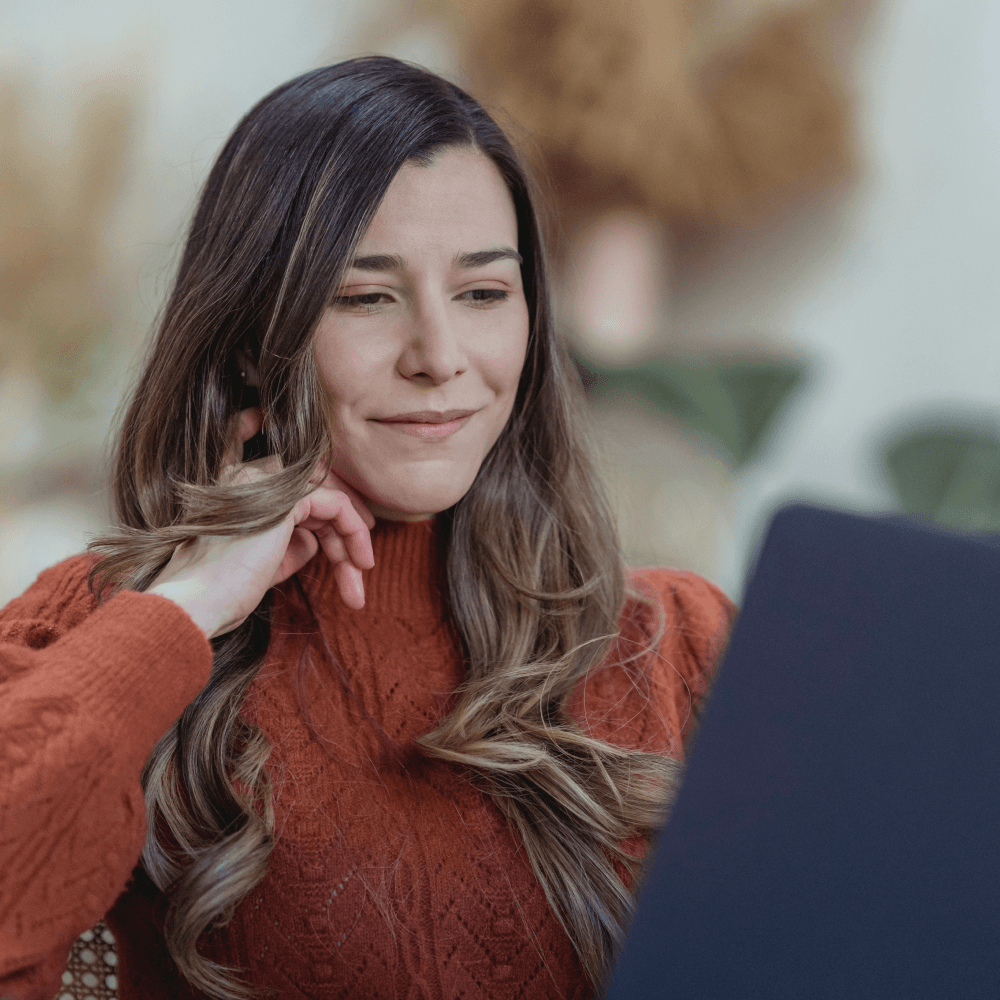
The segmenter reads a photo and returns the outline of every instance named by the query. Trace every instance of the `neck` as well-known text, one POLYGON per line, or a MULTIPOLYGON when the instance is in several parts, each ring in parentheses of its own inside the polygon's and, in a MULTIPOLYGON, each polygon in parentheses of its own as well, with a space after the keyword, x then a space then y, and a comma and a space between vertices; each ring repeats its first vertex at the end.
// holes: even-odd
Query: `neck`
POLYGON ((430 520, 436 517, 436 513, 408 513, 394 509, 365 498, 365 502, 371 512, 377 519, 387 521, 404 521, 409 522, 430 520))
POLYGON ((446 588, 444 577, 443 552, 437 524, 433 518, 420 521, 393 521, 380 519, 371 534, 375 564, 374 569, 363 571, 366 605, 362 612, 350 612, 351 618, 388 614, 396 618, 442 617, 444 613, 444 595, 446 588))

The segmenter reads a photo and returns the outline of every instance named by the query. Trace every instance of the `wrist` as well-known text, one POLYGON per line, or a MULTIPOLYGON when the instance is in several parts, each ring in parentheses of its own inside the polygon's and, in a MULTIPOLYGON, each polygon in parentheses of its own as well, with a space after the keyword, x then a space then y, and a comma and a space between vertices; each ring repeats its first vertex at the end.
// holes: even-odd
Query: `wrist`
POLYGON ((167 599, 182 609, 210 641, 218 633, 220 624, 206 605, 203 586, 194 580, 174 579, 158 583, 148 589, 146 593, 154 594, 167 599))

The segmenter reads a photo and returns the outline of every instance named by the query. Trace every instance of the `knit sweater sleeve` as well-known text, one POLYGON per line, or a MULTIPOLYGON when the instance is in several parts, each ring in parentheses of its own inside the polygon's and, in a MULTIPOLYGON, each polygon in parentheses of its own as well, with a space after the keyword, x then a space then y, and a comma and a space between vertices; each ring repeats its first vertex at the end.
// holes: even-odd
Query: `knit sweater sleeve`
POLYGON ((98 607, 87 586, 88 560, 79 556, 42 573, 30 589, 0 612, 0 998, 52 1000, 73 941, 107 912, 124 889, 141 852, 147 828, 139 774, 154 744, 207 682, 211 666, 211 647, 188 615, 172 602, 157 596, 123 591, 98 607))

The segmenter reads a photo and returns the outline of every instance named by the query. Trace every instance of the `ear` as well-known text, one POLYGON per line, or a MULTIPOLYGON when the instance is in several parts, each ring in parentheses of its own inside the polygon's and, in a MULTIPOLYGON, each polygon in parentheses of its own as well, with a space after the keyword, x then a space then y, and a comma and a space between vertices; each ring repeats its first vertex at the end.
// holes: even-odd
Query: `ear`
POLYGON ((259 388, 258 373, 255 354, 245 342, 235 351, 235 357, 243 386, 253 389, 259 388))

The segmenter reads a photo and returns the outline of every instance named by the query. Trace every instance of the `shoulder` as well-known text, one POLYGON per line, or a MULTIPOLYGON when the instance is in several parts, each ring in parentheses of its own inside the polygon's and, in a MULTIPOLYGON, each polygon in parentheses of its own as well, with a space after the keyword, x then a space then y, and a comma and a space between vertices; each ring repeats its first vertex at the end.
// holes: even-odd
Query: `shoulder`
POLYGON ((90 589, 88 577, 95 558, 81 553, 43 571, 26 591, 0 610, 0 641, 14 641, 36 648, 45 646, 86 619, 96 609, 97 601, 90 589))
MULTIPOLYGON (((688 658, 704 669, 711 670, 728 636, 736 611, 734 603, 715 585, 693 572, 667 568, 647 568, 630 570, 630 582, 636 591, 661 606, 664 613, 666 629, 664 636, 665 648, 674 651, 684 650, 688 658)), ((631 610, 627 601, 625 615, 631 610)))
POLYGON ((602 665, 585 680, 571 703, 571 712, 592 734, 615 744, 669 754, 680 759, 709 689, 714 669, 727 640, 736 610, 734 603, 717 587, 693 572, 664 568, 629 570, 629 589, 615 638, 602 665))

